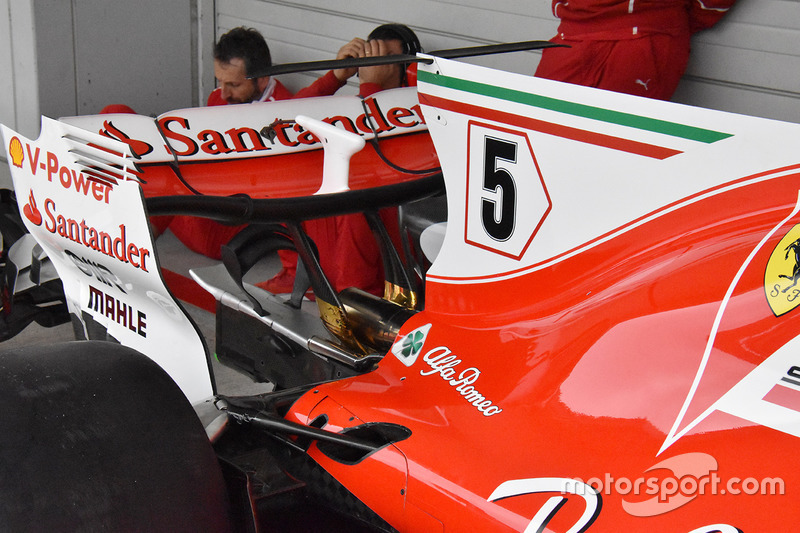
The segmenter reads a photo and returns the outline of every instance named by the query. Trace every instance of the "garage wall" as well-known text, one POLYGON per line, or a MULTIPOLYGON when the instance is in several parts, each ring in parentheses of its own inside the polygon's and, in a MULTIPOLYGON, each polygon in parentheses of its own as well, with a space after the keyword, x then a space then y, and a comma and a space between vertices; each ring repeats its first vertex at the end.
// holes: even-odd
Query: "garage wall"
MULTIPOLYGON (((557 24, 550 14, 549 2, 523 0, 463 0, 458 3, 426 0, 407 0, 402 2, 331 0, 283 1, 278 0, 216 0, 218 35, 240 24, 253 26, 263 32, 269 43, 276 63, 332 59, 341 46, 354 37, 366 37, 373 28, 385 22, 402 22, 414 28, 425 50, 430 50, 535 39, 547 39, 553 35, 557 24)), ((482 62, 518 72, 532 73, 540 56, 534 52, 520 52, 471 60, 477 63, 482 62)), ((284 83, 294 89, 308 85, 318 73, 290 75, 281 78, 284 83)))
MULTIPOLYGON (((342 44, 355 36, 365 37, 373 27, 384 22, 403 22, 413 27, 426 50, 523 40, 548 39, 555 33, 557 22, 550 13, 550 0, 462 0, 457 3, 443 0, 407 0, 403 2, 331 0, 216 0, 217 35, 240 24, 252 26, 262 31, 270 44, 276 63, 330 59, 342 44)), ((691 61, 684 80, 675 97, 677 101, 730 111, 800 122, 800 0, 740 0, 719 26, 695 35, 691 61)), ((540 56, 534 51, 481 58, 471 61, 521 73, 532 74, 540 56)), ((282 76, 282 81, 293 90, 309 84, 317 74, 282 76)))
POLYGON ((43 114, 51 117, 95 113, 108 103, 127 103, 143 114, 155 114, 179 107, 198 105, 200 93, 197 80, 204 66, 212 60, 201 56, 213 41, 214 23, 213 0, 183 0, 167 2, 152 0, 0 0, 0 88, 4 96, 0 101, 0 121, 30 136, 38 136, 39 116, 43 114))
POLYGON ((737 0, 735 6, 717 26, 695 35, 689 67, 674 100, 717 109, 796 122, 800 122, 800 0, 737 0))
MULTIPOLYGON (((37 74, 38 68, 34 42, 34 15, 32 3, 15 0, 0 0, 0 86, 3 96, 0 100, 0 123, 27 133, 38 134, 38 89, 37 74)), ((1 147, 0 155, 5 155, 5 148, 1 147)))
MULTIPOLYGON (((72 13, 73 36, 69 43, 74 52, 75 103, 77 114, 96 114, 108 103, 127 103, 142 114, 162 113, 170 108, 192 106, 193 67, 195 63, 190 35, 194 22, 193 5, 190 0, 173 1, 141 0, 134 2, 99 0, 73 0, 72 13)), ((43 114, 48 114, 49 98, 42 98, 43 114)))
MULTIPOLYGON (((41 114, 53 117, 96 113, 109 103, 126 103, 144 115, 156 115, 172 109, 204 104, 206 95, 199 81, 204 75, 213 82, 213 70, 204 73, 204 68, 212 69, 211 48, 214 38, 214 0, 139 0, 132 2, 125 0, 0 0, 0 104, 0 122, 32 138, 38 137, 41 114)), ((0 187, 10 186, 3 145, 0 149, 0 187)))

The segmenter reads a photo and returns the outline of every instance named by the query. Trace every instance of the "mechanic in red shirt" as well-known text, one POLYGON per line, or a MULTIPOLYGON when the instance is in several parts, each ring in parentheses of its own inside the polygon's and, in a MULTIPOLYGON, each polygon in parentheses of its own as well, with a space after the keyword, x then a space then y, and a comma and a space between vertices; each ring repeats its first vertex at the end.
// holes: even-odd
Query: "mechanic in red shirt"
MULTIPOLYGON (((360 97, 366 97, 378 91, 403 86, 415 81, 415 64, 408 69, 400 65, 385 65, 352 69, 339 69, 330 71, 306 88, 293 95, 277 80, 271 77, 248 79, 247 74, 262 65, 271 65, 271 60, 266 42, 257 31, 236 27, 221 37, 214 50, 215 76, 220 86, 209 95, 208 106, 270 101, 332 94, 346 83, 347 79, 358 73, 360 81, 360 97)), ((317 245, 321 265, 337 291, 350 287, 357 287, 377 295, 384 293, 384 275, 378 246, 363 216, 358 214, 311 220, 304 223, 304 229, 317 245)), ((418 39, 409 27, 398 24, 385 24, 373 30, 367 39, 355 38, 340 49, 336 58, 379 56, 406 53, 414 54, 421 49, 418 39)), ((168 226, 180 241, 194 251, 216 259, 220 258, 220 248, 245 226, 230 226, 199 217, 174 216, 168 226)), ((280 251, 282 270, 273 278, 256 285, 273 293, 292 292, 298 256, 293 251, 280 251)), ((382 218, 391 226, 395 222, 390 213, 382 218)), ((156 223, 159 230, 167 229, 163 223, 156 223)))
MULTIPOLYGON (((331 71, 294 95, 276 79, 268 76, 252 79, 246 78, 249 72, 271 66, 272 62, 268 46, 262 35, 257 30, 241 27, 237 27, 224 34, 214 46, 214 72, 219 85, 208 97, 207 106, 283 100, 297 98, 332 95, 354 74, 344 69, 331 71)), ((353 40, 340 49, 336 59, 355 56, 360 50, 358 43, 353 40)))
POLYGON ((535 75, 545 78, 663 100, 671 98, 687 66, 690 49, 690 38, 693 33, 712 26, 729 10, 735 0, 552 0, 553 14, 561 20, 557 35, 550 40, 554 43, 566 45, 570 47, 545 49, 535 75))
MULTIPOLYGON (((222 35, 214 47, 214 72, 219 86, 210 93, 207 102, 208 106, 261 102, 330 95, 344 85, 351 73, 343 70, 332 71, 294 95, 275 78, 267 76, 249 79, 247 74, 272 65, 269 48, 263 36, 254 28, 236 27, 222 35)), ((177 238, 193 251, 215 259, 221 258, 220 248, 244 227, 227 225, 205 218, 186 216, 176 216, 167 218, 154 217, 153 223, 159 233, 169 228, 177 238)), ((351 42, 341 48, 336 58, 343 58, 358 53, 358 48, 351 42)))
MULTIPOLYGON (((376 295, 383 295, 385 278, 378 245, 363 215, 352 214, 305 221, 304 228, 318 248, 321 267, 337 291, 350 287, 356 287, 376 295)), ((422 50, 417 37, 411 29, 401 24, 384 24, 374 29, 366 39, 355 38, 340 50, 339 57, 366 57, 403 54, 413 55, 422 50)), ((416 84, 416 63, 409 65, 383 65, 329 72, 317 82, 324 86, 332 86, 336 79, 346 79, 357 73, 360 81, 359 95, 364 98, 379 91, 416 84)), ((292 291, 296 272, 296 255, 291 252, 280 252, 282 269, 274 278, 256 285, 273 293, 287 293, 292 291)), ((391 233, 397 233, 397 209, 387 209, 380 213, 391 233)))

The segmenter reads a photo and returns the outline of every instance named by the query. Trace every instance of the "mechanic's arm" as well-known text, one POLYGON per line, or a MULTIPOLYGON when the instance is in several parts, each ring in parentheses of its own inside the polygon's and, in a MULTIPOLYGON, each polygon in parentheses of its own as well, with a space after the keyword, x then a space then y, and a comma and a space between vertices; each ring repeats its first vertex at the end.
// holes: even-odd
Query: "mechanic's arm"
MULTIPOLYGON (((365 49, 366 41, 361 38, 355 38, 343 46, 339 51, 336 58, 337 60, 349 58, 357 58, 365 56, 365 49)), ((343 84, 351 77, 357 73, 358 68, 351 68, 347 69, 336 69, 332 71, 338 80, 343 84)))
POLYGON ((711 27, 719 21, 728 11, 736 0, 691 0, 689 15, 690 28, 692 33, 711 27))
MULTIPOLYGON (((356 68, 348 69, 336 69, 328 72, 306 88, 302 89, 295 94, 293 98, 299 98, 332 95, 345 84, 347 80, 357 72, 356 68)), ((360 38, 355 38, 346 44, 338 51, 336 59, 364 57, 364 47, 365 41, 360 38)))
MULTIPOLYGON (((365 97, 382 90, 400 87, 402 79, 402 68, 396 64, 365 67, 358 69, 358 73, 360 81, 360 90, 359 95, 365 97)), ((364 49, 365 57, 372 57, 389 55, 389 49, 385 41, 381 40, 372 40, 365 43, 364 49)))

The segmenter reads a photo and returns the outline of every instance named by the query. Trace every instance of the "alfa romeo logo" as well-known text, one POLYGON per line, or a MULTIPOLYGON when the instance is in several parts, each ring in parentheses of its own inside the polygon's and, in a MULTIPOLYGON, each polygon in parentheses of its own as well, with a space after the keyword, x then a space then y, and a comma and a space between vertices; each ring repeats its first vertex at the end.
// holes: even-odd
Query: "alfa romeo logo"
POLYGON ((416 353, 419 353, 423 345, 424 338, 424 334, 420 331, 416 331, 413 335, 410 335, 405 338, 402 344, 402 355, 405 357, 409 357, 416 353))
POLYGON ((409 367, 413 365, 418 357, 422 350, 428 333, 433 324, 427 324, 412 331, 396 341, 391 350, 394 355, 404 364, 409 367))

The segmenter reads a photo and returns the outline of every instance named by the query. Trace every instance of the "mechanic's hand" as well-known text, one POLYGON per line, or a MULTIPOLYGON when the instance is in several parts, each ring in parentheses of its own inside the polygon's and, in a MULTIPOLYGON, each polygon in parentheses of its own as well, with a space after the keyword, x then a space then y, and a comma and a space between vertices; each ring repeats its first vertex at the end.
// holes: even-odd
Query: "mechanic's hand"
MULTIPOLYGON (((356 58, 365 56, 365 41, 361 38, 354 38, 340 49, 335 59, 356 58)), ((342 83, 357 73, 357 68, 351 68, 347 69, 333 69, 334 74, 339 81, 342 83)))
MULTIPOLYGON (((373 83, 379 85, 384 89, 395 88, 400 86, 402 78, 400 65, 397 64, 366 67, 361 67, 358 72, 361 83, 373 83)), ((365 57, 393 55, 402 53, 401 46, 398 41, 369 40, 365 43, 364 48, 365 57)))

